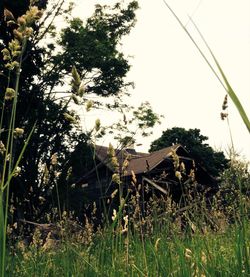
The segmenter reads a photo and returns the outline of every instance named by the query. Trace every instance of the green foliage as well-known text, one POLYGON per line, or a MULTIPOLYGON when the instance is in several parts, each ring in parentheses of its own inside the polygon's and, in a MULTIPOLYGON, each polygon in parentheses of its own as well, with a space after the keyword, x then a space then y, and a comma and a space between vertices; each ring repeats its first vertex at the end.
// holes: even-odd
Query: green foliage
MULTIPOLYGON (((77 164, 71 160, 79 156, 75 154, 75 150, 82 154, 79 145, 89 142, 89 134, 85 134, 88 139, 81 140, 84 135, 81 130, 78 116, 72 108, 74 104, 86 104, 88 94, 93 93, 103 96, 116 95, 121 96, 130 83, 126 83, 124 79, 129 69, 128 61, 118 49, 120 42, 124 35, 128 34, 135 22, 135 11, 138 7, 137 2, 134 1, 127 5, 117 4, 113 7, 107 7, 97 6, 94 14, 84 22, 78 19, 73 19, 56 39, 54 29, 53 20, 59 16, 68 15, 69 10, 62 7, 63 1, 51 1, 49 6, 50 10, 45 10, 44 19, 40 24, 34 24, 34 36, 32 40, 28 40, 24 56, 19 86, 19 93, 16 114, 16 126, 25 130, 24 139, 36 121, 36 126, 31 140, 20 165, 22 173, 12 181, 10 194, 14 202, 15 209, 14 218, 24 218, 34 220, 42 220, 46 212, 57 205, 55 194, 58 185, 60 197, 64 202, 69 182, 65 179, 69 164, 77 164), (73 73, 72 90, 63 87, 70 73, 73 73), (59 157, 56 167, 51 165, 51 157, 55 154, 59 157), (50 40, 51 44, 43 43, 42 39, 50 40), (63 52, 56 50, 59 43, 63 52)), ((2 16, 0 30, 0 50, 4 49, 13 36, 12 32, 16 25, 7 25, 2 16)), ((4 6, 11 10, 15 19, 27 10, 29 1, 5 1, 4 6)), ((0 91, 6 91, 7 86, 14 87, 14 80, 13 76, 8 80, 8 72, 4 66, 3 57, 0 54, 0 91)), ((6 109, 6 116, 2 123, 1 139, 5 142, 10 116, 11 104, 7 101, 5 107, 1 107, 0 112, 6 109)), ((14 140, 14 152, 19 154, 22 146, 19 140, 14 140)), ((47 1, 39 0, 36 5, 46 9, 47 1)), ((78 172, 74 170, 75 178, 85 172, 78 172)), ((0 99, 3 103, 3 95, 1 93, 0 99)), ((100 127, 97 123, 96 127, 100 127)), ((78 170, 86 170, 82 168, 78 170)))
POLYGON ((147 102, 145 102, 140 105, 137 110, 134 111, 133 114, 136 120, 138 120, 138 127, 141 129, 145 129, 154 127, 156 123, 160 123, 160 119, 158 115, 154 113, 149 103, 147 102))
POLYGON ((230 162, 230 166, 225 170, 223 172, 220 176, 220 180, 219 201, 219 205, 221 209, 224 209, 224 213, 226 214, 230 221, 240 220, 243 215, 248 217, 250 210, 250 204, 249 200, 250 194, 250 178, 249 163, 239 159, 240 158, 234 155, 230 162))
POLYGON ((227 189, 229 189, 233 191, 238 191, 240 190, 243 194, 248 195, 250 196, 250 174, 249 163, 240 159, 237 157, 233 157, 230 162, 230 166, 221 174, 221 187, 227 189))
POLYGON ((135 23, 135 11, 138 7, 137 1, 132 1, 125 10, 120 3, 117 4, 113 7, 97 5, 93 16, 87 20, 85 25, 81 19, 77 18, 70 21, 68 27, 63 30, 59 43, 64 51, 54 57, 57 67, 56 71, 60 70, 65 74, 70 73, 73 63, 81 74, 81 79, 89 81, 86 85, 86 92, 91 92, 99 95, 106 96, 120 93, 120 91, 132 83, 126 83, 124 79, 130 67, 122 52, 118 50, 119 43, 123 36, 128 34, 135 23), (89 80, 91 77, 91 83, 89 80))
POLYGON ((184 147, 189 151, 190 155, 201 165, 206 168, 209 173, 215 176, 218 176, 220 172, 227 168, 228 161, 224 156, 223 152, 218 152, 213 150, 205 141, 207 141, 208 137, 201 135, 199 129, 192 129, 186 130, 183 128, 178 127, 174 127, 163 132, 161 137, 152 142, 150 149, 151 152, 170 146, 174 144, 180 144, 184 147))

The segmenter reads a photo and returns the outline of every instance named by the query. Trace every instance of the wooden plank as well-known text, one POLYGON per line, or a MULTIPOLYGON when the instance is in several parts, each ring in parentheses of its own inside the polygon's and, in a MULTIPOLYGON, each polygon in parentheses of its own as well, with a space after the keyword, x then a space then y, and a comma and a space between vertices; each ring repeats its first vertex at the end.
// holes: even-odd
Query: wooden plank
POLYGON ((160 186, 156 184, 156 183, 149 179, 145 177, 143 177, 143 181, 146 181, 147 182, 154 187, 166 195, 169 195, 169 193, 164 189, 160 186))

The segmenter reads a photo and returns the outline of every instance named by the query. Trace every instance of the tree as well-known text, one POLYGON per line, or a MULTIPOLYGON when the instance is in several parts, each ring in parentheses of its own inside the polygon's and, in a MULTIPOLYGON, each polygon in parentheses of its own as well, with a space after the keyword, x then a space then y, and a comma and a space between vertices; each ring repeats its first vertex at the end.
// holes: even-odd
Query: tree
MULTIPOLYGON (((47 0, 39 0, 36 5, 40 8, 45 9, 43 20, 33 26, 34 34, 33 38, 28 41, 23 60, 19 94, 17 107, 16 124, 25 130, 24 139, 28 136, 29 131, 35 123, 35 130, 28 147, 23 156, 20 175, 14 179, 11 188, 11 193, 14 204, 18 211, 23 211, 18 217, 25 217, 29 219, 41 218, 47 210, 56 205, 53 201, 56 188, 55 179, 61 186, 61 192, 68 182, 62 179, 65 174, 61 174, 59 179, 55 175, 68 170, 70 165, 71 155, 75 148, 87 134, 83 134, 77 123, 79 121, 71 103, 76 102, 85 105, 90 94, 95 94, 106 97, 113 95, 121 96, 131 83, 126 83, 124 78, 130 67, 128 61, 118 49, 119 44, 123 36, 129 33, 135 22, 135 11, 138 7, 137 1, 133 1, 125 7, 118 3, 113 7, 97 5, 94 14, 85 23, 79 19, 68 20, 68 26, 55 39, 53 23, 54 18, 69 13, 70 9, 63 9, 64 0, 50 1, 48 9, 47 0), (80 93, 76 93, 73 86, 66 89, 63 85, 72 71, 74 65, 77 69, 79 81, 78 85, 85 85, 85 90, 80 93), (57 156, 56 171, 51 160, 55 152, 57 156), (61 47, 61 52, 57 51, 58 42, 61 47), (51 43, 42 43, 44 39, 51 41, 51 43), (47 174, 52 169, 53 173, 47 174)), ((13 1, 7 0, 3 3, 5 9, 11 10, 14 17, 12 24, 8 24, 6 17, 1 16, 0 35, 0 50, 8 48, 8 44, 14 37, 13 32, 17 27, 17 20, 29 7, 29 1, 13 1)), ((3 56, 0 54, 0 91, 5 91, 8 82, 13 86, 14 76, 8 77, 8 71, 4 65, 3 56)), ((2 122, 2 129, 7 131, 9 118, 8 113, 10 106, 1 106, 0 112, 7 108, 7 113, 2 122)), ((15 142, 15 153, 20 153, 22 147, 18 138, 15 142)), ((2 132, 0 139, 4 141, 6 135, 2 132)), ((0 101, 3 102, 3 94, 0 101)), ((100 104, 100 99, 96 104, 100 104)), ((85 139, 86 144, 89 139, 85 139)))
POLYGON ((213 176, 218 176, 223 170, 227 168, 228 164, 228 160, 225 157, 223 152, 219 151, 215 151, 204 141, 208 141, 208 137, 201 135, 199 129, 191 129, 187 130, 183 128, 177 127, 171 128, 173 129, 168 129, 162 133, 162 136, 151 143, 150 152, 154 151, 170 146, 174 144, 180 144, 186 148, 189 152, 191 156, 213 176))

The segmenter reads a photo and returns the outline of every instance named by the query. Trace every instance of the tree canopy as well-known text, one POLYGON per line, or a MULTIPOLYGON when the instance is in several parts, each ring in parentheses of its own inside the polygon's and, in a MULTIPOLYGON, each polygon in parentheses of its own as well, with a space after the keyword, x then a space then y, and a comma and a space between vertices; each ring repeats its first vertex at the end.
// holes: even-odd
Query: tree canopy
MULTIPOLYGON (((75 163, 76 151, 82 151, 80 145, 88 142, 90 138, 88 133, 82 132, 77 115, 74 109, 74 102, 86 106, 89 93, 107 97, 112 95, 120 97, 131 83, 125 81, 126 75, 130 68, 128 60, 119 49, 122 37, 129 33, 136 21, 135 12, 138 7, 137 1, 131 1, 128 5, 117 3, 113 7, 97 5, 94 14, 84 22, 77 18, 65 21, 66 26, 60 33, 55 32, 54 19, 70 14, 71 8, 64 8, 64 0, 49 1, 45 0, 39 0, 35 2, 39 9, 44 9, 44 14, 41 20, 33 25, 33 36, 28 40, 23 56, 15 125, 24 129, 23 139, 25 139, 35 124, 35 129, 21 162, 21 171, 18 177, 13 179, 11 187, 11 196, 20 213, 19 217, 31 218, 36 217, 41 218, 55 203, 53 194, 57 185, 62 193, 66 191, 68 184, 66 174, 59 174, 63 172, 68 172, 70 167, 75 163), (75 75, 78 91, 74 91, 74 86, 71 82, 71 87, 65 86, 71 74, 75 75), (51 158, 57 156, 57 163, 56 167, 51 164, 51 158)), ((0 39, 0 51, 8 48, 10 40, 17 39, 13 32, 18 26, 18 19, 29 9, 30 1, 14 1, 6 0, 3 4, 3 8, 1 12, 0 39)), ((9 72, 5 65, 3 54, 0 52, 0 91, 5 91, 6 87, 15 87, 15 71, 9 72)), ((5 111, 4 116, 1 120, 1 141, 5 142, 12 104, 6 102, 0 109, 1 114, 5 111)), ((16 159, 22 147, 21 139, 16 138, 15 144, 16 159)), ((4 95, 0 94, 0 101, 4 104, 4 95)), ((102 103, 98 99, 97 104, 102 103)), ((80 171, 85 169, 83 165, 80 171)))
POLYGON ((228 161, 225 157, 224 153, 220 151, 216 151, 206 143, 208 137, 201 134, 199 129, 191 129, 187 130, 183 128, 178 127, 174 127, 174 128, 163 131, 162 136, 151 143, 150 152, 154 151, 176 144, 180 144, 188 150, 191 155, 196 161, 200 163, 200 165, 207 169, 207 170, 211 175, 218 176, 220 172, 221 172, 227 167, 228 161))

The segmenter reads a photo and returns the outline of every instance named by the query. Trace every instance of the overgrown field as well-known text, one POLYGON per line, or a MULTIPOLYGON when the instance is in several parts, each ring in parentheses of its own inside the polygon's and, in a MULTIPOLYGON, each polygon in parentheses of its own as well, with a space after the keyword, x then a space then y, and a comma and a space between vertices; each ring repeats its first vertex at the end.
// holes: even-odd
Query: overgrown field
POLYGON ((173 224, 170 230, 168 224, 161 227, 153 229, 150 235, 130 230, 121 231, 106 229, 93 234, 91 229, 84 233, 85 237, 76 237, 72 240, 68 238, 60 242, 47 238, 44 245, 39 237, 39 233, 36 233, 30 246, 24 246, 23 241, 18 241, 16 250, 10 250, 7 260, 7 276, 250 276, 249 254, 250 244, 250 230, 248 221, 243 220, 241 224, 237 223, 230 226, 226 226, 224 230, 217 231, 205 230, 201 232, 180 232, 177 227, 173 229, 173 224))
MULTIPOLYGON (((150 188, 143 187, 137 182, 135 172, 131 176, 131 182, 125 185, 125 172, 130 160, 127 156, 121 165, 111 144, 110 166, 114 169, 110 183, 114 184, 114 191, 97 199, 102 204, 96 205, 84 194, 85 204, 93 208, 89 215, 84 209, 80 192, 85 186, 79 183, 85 173, 96 172, 99 185, 111 187, 100 178, 94 155, 96 139, 105 135, 106 129, 97 118, 91 131, 83 131, 79 116, 71 105, 81 105, 87 111, 99 107, 120 112, 122 119, 111 127, 108 133, 113 134, 124 147, 130 145, 137 131, 129 130, 128 125, 136 122, 142 136, 150 135, 149 129, 159 122, 159 116, 154 113, 147 101, 136 109, 122 102, 121 93, 127 95, 126 89, 133 85, 124 80, 130 67, 129 63, 118 50, 119 42, 123 35, 128 35, 135 22, 135 12, 138 8, 138 1, 131 1, 124 9, 119 2, 113 7, 97 5, 94 14, 85 23, 79 19, 70 20, 66 15, 71 15, 72 6, 63 8, 65 0, 55 1, 32 1, 5 1, 0 26, 0 89, 2 93, 0 100, 0 276, 108 276, 190 276, 194 277, 217 276, 250 276, 250 178, 249 165, 239 160, 233 150, 227 165, 216 180, 216 189, 202 188, 195 177, 195 161, 191 160, 194 168, 188 172, 176 153, 171 152, 175 180, 173 184, 182 189, 178 200, 174 199, 171 187, 163 196, 150 188), (56 38, 54 18, 64 15, 68 25, 56 38), (93 95, 100 97, 115 96, 114 102, 103 104, 99 98, 95 101, 91 101, 93 95), (57 92, 58 85, 68 84, 71 73, 70 88, 57 92), (45 39, 57 41, 56 45, 50 44, 42 46, 45 39), (132 115, 130 119, 126 118, 129 111, 132 115), (59 46, 63 52, 54 50, 59 46), (8 9, 13 7, 13 13, 8 9)), ((171 11, 222 84, 227 93, 223 103, 221 116, 229 125, 227 109, 227 94, 231 98, 250 133, 250 122, 237 96, 230 85, 216 58, 199 31, 221 76, 217 74, 184 25, 166 3, 171 11)), ((164 168, 159 177, 168 176, 164 168)), ((203 141, 206 137, 198 136, 203 141)))
MULTIPOLYGON (((61 220, 54 223, 42 224, 34 224, 29 235, 22 234, 20 224, 18 233, 15 232, 15 225, 9 226, 9 237, 7 261, 7 276, 198 276, 250 276, 250 232, 249 219, 250 209, 249 190, 244 190, 241 185, 242 192, 236 189, 229 191, 225 188, 221 188, 208 204, 208 200, 200 195, 188 196, 192 205, 182 208, 167 196, 157 197, 153 195, 146 204, 144 212, 141 208, 140 189, 135 195, 131 194, 129 198, 121 198, 118 210, 114 210, 109 223, 95 224, 99 213, 94 209, 91 217, 85 217, 84 223, 77 222, 70 214, 63 212, 61 220)), ((242 185, 245 180, 241 177, 242 185)), ((23 226, 27 226, 28 222, 25 222, 23 226)))

